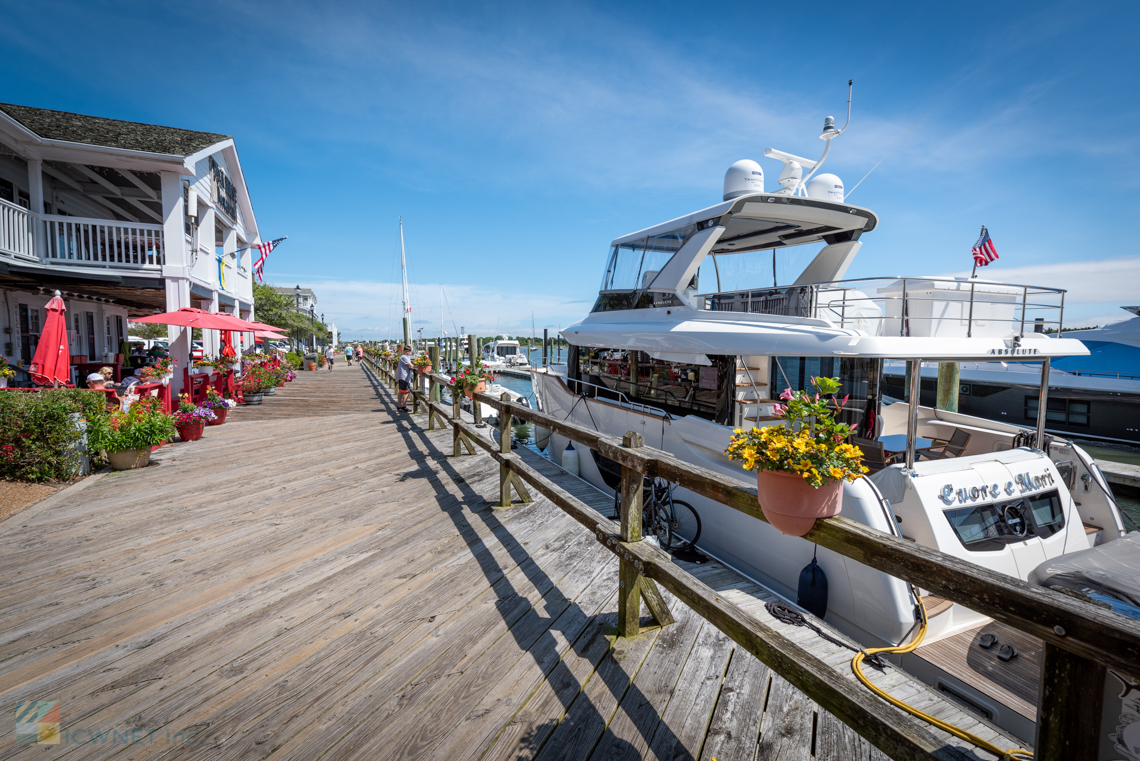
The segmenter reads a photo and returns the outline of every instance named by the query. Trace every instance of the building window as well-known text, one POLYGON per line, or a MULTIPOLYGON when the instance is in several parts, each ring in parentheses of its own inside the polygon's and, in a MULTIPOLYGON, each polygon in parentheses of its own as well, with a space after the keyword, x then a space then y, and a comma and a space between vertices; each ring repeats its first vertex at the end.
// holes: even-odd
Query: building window
POLYGON ((88 359, 93 362, 97 360, 96 341, 95 317, 93 312, 85 312, 85 318, 87 351, 88 359))
POLYGON ((112 320, 110 315, 105 315, 104 325, 105 331, 104 342, 104 352, 117 353, 117 348, 113 341, 112 324, 112 320))
POLYGON ((124 323, 123 318, 120 314, 115 316, 117 342, 116 345, 116 351, 117 353, 126 339, 124 328, 124 323))
MULTIPOLYGON (((1049 397, 1047 402, 1046 417, 1046 422, 1072 426, 1088 427, 1090 423, 1090 402, 1082 400, 1049 397)), ((1030 420, 1036 420, 1038 415, 1039 400, 1038 396, 1026 396, 1025 401, 1025 419, 1030 420)))
POLYGON ((24 304, 18 304, 18 312, 20 335, 20 352, 22 361, 26 364, 30 364, 35 353, 41 331, 40 310, 24 304))

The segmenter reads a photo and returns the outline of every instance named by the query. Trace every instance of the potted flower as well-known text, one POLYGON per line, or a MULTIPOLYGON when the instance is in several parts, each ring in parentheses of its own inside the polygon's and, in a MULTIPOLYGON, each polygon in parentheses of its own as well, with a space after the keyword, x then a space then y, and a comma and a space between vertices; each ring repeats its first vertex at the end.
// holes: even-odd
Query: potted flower
POLYGON ((202 437, 205 425, 215 417, 213 411, 204 405, 196 406, 190 402, 189 395, 183 394, 179 396, 178 408, 172 415, 175 427, 182 441, 186 442, 198 440, 202 437))
POLYGON ((430 374, 432 369, 432 365, 430 357, 424 354, 421 354, 412 359, 413 364, 421 375, 430 374))
POLYGON ((784 534, 801 537, 812 528, 816 519, 834 516, 841 511, 842 484, 860 478, 869 470, 862 465, 862 450, 846 442, 852 431, 851 426, 835 421, 835 414, 841 411, 849 397, 839 400, 835 396, 840 386, 838 378, 811 378, 817 394, 786 389, 780 397, 786 403, 773 405, 773 414, 785 420, 784 424, 744 430, 736 430, 725 453, 730 459, 741 459, 745 470, 756 470, 758 499, 768 521, 784 534))
POLYGON ((263 403, 263 397, 264 389, 270 384, 269 372, 262 364, 252 364, 248 368, 243 378, 243 393, 244 403, 248 405, 258 405, 263 403))
POLYGON ((106 416, 93 417, 88 420, 88 441, 91 450, 104 452, 113 469, 122 470, 141 468, 149 464, 152 448, 172 440, 175 433, 174 419, 163 411, 161 400, 154 398, 144 398, 132 405, 128 412, 115 411, 106 416))
POLYGON ((173 377, 174 367, 177 361, 168 357, 165 358, 157 358, 152 365, 143 368, 140 376, 144 382, 161 382, 167 386, 173 377))
POLYGON ((480 360, 476 359, 473 365, 466 366, 452 379, 455 389, 462 392, 469 399, 473 399, 474 393, 485 393, 487 381, 495 379, 493 374, 485 368, 480 360))
POLYGON ((15 377, 15 371, 10 367, 6 358, 2 355, 0 355, 0 388, 7 388, 9 379, 15 377))
POLYGON ((216 360, 209 358, 204 358, 202 359, 193 361, 192 374, 210 373, 214 370, 216 360))
POLYGON ((208 409, 212 414, 212 418, 208 420, 207 425, 212 426, 221 425, 225 422, 229 407, 230 408, 237 405, 235 400, 222 397, 215 389, 211 388, 207 391, 206 400, 202 403, 202 407, 208 409))

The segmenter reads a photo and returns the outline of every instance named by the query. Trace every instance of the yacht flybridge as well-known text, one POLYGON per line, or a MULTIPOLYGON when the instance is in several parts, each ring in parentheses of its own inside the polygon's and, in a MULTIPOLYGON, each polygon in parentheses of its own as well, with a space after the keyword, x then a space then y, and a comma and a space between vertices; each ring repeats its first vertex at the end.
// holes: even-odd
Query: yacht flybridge
MULTIPOLYGON (((1109 486, 1089 456, 1070 441, 1044 436, 1044 414, 1032 429, 899 402, 887 404, 881 394, 884 360, 1025 362, 1039 363, 1046 379, 1051 358, 1088 354, 1081 341, 1035 332, 1041 326, 1061 328, 1065 292, 1055 288, 928 276, 845 280, 847 270, 878 219, 872 211, 845 203, 840 178, 818 174, 819 163, 770 149, 765 154, 784 162, 779 191, 765 191, 762 168, 753 161, 738 162, 727 172, 722 203, 616 239, 611 244, 598 297, 589 315, 560 333, 571 344, 565 377, 545 368, 534 370, 534 390, 541 410, 619 437, 626 431, 641 431, 647 444, 742 482, 755 477, 723 455, 734 428, 783 424, 771 411, 780 391, 807 389, 813 376, 839 377, 850 399, 840 417, 853 426, 873 474, 844 486, 843 516, 1022 579, 1045 560, 1116 539, 1126 531, 1109 486), (771 276, 785 248, 822 245, 793 281, 779 286, 771 276)), ((698 547, 794 601, 800 572, 816 553, 814 545, 698 495, 679 490, 676 495, 694 505, 703 522, 698 547)), ((915 592, 908 584, 820 548, 817 559, 829 578, 826 621, 868 646, 899 644, 915 625, 915 592)), ((1019 703, 997 699, 974 675, 924 654, 925 645, 904 665, 1030 741, 1034 717, 1019 703)), ((989 620, 960 606, 928 598, 928 644, 959 637, 965 648, 989 620)), ((601 487, 617 489, 620 468, 593 451, 578 458, 581 476, 601 487)), ((554 433, 550 443, 559 460, 568 441, 554 433)), ((917 400, 920 372, 911 373, 909 398, 917 400)), ((1048 385, 1042 384, 1038 409, 1045 411, 1048 385)), ((828 120, 823 137, 827 143, 838 133, 828 120)))

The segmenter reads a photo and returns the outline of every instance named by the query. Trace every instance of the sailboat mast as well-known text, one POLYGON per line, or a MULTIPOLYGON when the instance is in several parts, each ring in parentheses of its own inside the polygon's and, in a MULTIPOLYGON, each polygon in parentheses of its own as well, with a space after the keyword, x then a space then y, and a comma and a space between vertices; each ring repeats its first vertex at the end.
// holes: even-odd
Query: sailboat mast
POLYGON ((401 216, 400 221, 401 268, 402 272, 403 300, 403 326, 404 346, 410 345, 410 319, 411 311, 408 284, 407 275, 402 217, 401 216))

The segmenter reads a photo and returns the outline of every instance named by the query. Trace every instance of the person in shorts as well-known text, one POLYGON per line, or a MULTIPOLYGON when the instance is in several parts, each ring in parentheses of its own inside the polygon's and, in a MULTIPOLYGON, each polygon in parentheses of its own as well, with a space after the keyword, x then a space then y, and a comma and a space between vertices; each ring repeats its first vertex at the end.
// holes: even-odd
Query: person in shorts
POLYGON ((326 350, 326 359, 329 371, 331 372, 333 368, 335 356, 335 352, 331 344, 326 350))
POLYGON ((407 399, 411 389, 411 384, 414 377, 414 370, 412 360, 412 350, 410 346, 404 345, 399 359, 396 372, 398 388, 397 411, 407 412, 407 399))

